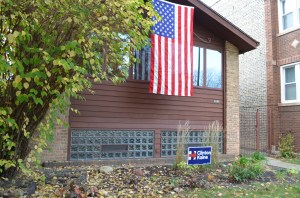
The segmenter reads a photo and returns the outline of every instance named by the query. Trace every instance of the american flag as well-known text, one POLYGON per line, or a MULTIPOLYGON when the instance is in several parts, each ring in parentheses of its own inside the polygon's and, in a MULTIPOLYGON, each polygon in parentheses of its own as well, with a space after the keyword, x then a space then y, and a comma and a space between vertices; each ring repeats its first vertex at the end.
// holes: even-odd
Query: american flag
POLYGON ((193 74, 192 70, 193 50, 193 21, 194 9, 195 8, 176 4, 161 0, 153 0, 154 8, 162 18, 153 28, 154 34, 151 35, 151 67, 149 91, 150 93, 170 95, 187 96, 191 96, 193 93, 193 84, 192 80, 193 74))

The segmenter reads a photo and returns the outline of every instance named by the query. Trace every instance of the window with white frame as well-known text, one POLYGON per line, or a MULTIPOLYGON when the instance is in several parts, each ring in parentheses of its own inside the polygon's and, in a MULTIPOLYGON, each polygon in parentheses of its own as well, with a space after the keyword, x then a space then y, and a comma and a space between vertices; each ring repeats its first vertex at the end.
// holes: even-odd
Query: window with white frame
POLYGON ((284 103, 291 103, 300 102, 300 61, 299 63, 287 65, 281 67, 281 102, 284 103))
POLYGON ((300 0, 278 0, 278 5, 279 19, 279 23, 280 31, 284 31, 292 28, 299 27, 300 27, 300 0))

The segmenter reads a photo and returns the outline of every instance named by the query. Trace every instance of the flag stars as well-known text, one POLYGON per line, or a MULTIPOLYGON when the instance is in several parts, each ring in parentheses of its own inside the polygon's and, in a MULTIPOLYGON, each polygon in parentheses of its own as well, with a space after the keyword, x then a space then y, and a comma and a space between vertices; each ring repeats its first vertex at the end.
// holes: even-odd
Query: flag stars
POLYGON ((167 3, 169 2, 162 2, 158 0, 154 0, 154 6, 158 13, 162 18, 152 29, 154 30, 154 33, 164 37, 173 38, 175 37, 174 32, 174 28, 175 28, 174 24, 174 20, 175 6, 172 4, 167 3))

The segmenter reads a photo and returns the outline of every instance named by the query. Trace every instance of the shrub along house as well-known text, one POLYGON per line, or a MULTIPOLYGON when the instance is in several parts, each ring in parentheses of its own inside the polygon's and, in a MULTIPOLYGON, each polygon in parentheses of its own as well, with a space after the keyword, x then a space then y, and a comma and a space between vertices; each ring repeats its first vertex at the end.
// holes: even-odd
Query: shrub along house
POLYGON ((194 7, 193 50, 193 96, 183 96, 165 95, 149 93, 150 66, 151 58, 150 50, 145 49, 135 54, 142 60, 133 67, 126 83, 115 85, 109 82, 93 85, 94 94, 84 93, 85 101, 71 99, 71 107, 79 110, 80 114, 70 113, 64 117, 70 124, 69 128, 56 127, 52 152, 44 152, 43 161, 62 161, 120 159, 137 159, 141 158, 151 159, 155 158, 159 159, 173 157, 176 152, 176 132, 179 122, 189 120, 192 131, 188 140, 190 146, 201 145, 205 137, 205 131, 210 123, 217 120, 223 125, 223 132, 219 137, 220 152, 233 155, 239 154, 239 70, 238 55, 256 48, 259 43, 250 37, 217 13, 198 0, 189 0, 185 1, 174 0, 170 2, 194 7))

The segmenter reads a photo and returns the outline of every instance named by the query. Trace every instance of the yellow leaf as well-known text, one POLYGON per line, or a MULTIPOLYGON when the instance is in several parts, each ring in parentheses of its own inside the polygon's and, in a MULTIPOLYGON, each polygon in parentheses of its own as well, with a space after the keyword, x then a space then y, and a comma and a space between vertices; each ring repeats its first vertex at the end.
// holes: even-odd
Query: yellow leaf
POLYGON ((77 88, 73 87, 72 90, 72 92, 77 92, 77 88))
POLYGON ((69 51, 69 55, 70 57, 74 57, 76 55, 75 51, 69 51))
POLYGON ((56 59, 56 60, 53 61, 53 65, 57 65, 61 62, 60 61, 56 59))
POLYGON ((40 71, 36 68, 35 67, 32 71, 32 73, 33 73, 40 71))
POLYGON ((29 86, 29 85, 26 81, 23 85, 26 90, 29 86))
POLYGON ((8 34, 7 37, 9 43, 11 43, 15 41, 15 39, 13 35, 14 34, 8 34))
POLYGON ((90 64, 94 64, 95 60, 94 59, 90 59, 90 64))
POLYGON ((19 32, 18 31, 14 31, 13 36, 16 38, 19 34, 19 32))
POLYGON ((68 16, 67 20, 70 24, 72 21, 73 20, 69 17, 68 16))
POLYGON ((21 91, 17 91, 16 94, 16 96, 19 96, 21 93, 21 91))
POLYGON ((21 82, 22 79, 18 74, 15 78, 14 83, 19 84, 17 83, 21 82))

